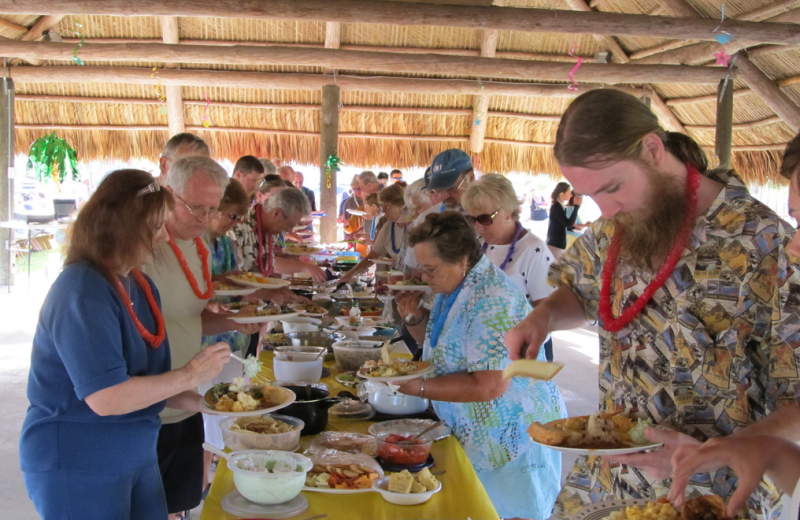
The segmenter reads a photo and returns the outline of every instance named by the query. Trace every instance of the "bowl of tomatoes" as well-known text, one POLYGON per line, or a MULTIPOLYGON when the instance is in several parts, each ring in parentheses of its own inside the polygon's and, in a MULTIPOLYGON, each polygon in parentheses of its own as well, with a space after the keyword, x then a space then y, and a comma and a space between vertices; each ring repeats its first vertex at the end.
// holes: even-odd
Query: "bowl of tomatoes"
POLYGON ((433 441, 425 436, 418 439, 413 439, 414 434, 402 434, 390 432, 382 432, 374 436, 376 437, 378 446, 378 458, 385 464, 402 468, 418 467, 426 464, 430 455, 431 446, 433 441))

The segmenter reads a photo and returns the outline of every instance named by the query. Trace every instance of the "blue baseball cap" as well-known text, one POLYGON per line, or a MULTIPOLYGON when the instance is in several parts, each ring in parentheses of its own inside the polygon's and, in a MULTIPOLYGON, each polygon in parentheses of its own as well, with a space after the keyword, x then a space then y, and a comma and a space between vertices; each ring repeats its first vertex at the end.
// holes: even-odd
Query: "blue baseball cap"
POLYGON ((434 159, 430 168, 430 176, 426 178, 425 190, 445 190, 451 188, 462 173, 473 169, 472 163, 467 153, 459 149, 449 149, 438 154, 434 159))

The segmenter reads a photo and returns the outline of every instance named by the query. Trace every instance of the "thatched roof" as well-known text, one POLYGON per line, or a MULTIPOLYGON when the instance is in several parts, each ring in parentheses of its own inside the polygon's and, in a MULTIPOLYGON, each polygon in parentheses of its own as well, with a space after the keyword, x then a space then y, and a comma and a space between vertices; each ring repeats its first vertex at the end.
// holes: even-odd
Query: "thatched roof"
MULTIPOLYGON (((68 59, 46 59, 33 66, 23 60, 9 70, 16 86, 16 149, 24 153, 32 141, 54 129, 77 149, 80 159, 156 158, 169 136, 168 115, 163 109, 164 85, 84 81, 56 82, 24 80, 23 69, 81 67, 68 59)), ((202 136, 211 146, 216 157, 234 160, 243 154, 290 159, 303 163, 320 163, 320 88, 262 88, 209 85, 182 85, 185 129, 202 136), (212 126, 203 128, 204 116, 212 126)), ((435 93, 392 91, 374 92, 342 88, 341 95, 339 154, 350 165, 407 167, 427 165, 435 153, 454 146, 469 151, 469 137, 474 125, 475 94, 435 93)), ((486 140, 480 158, 484 171, 548 173, 558 175, 551 148, 559 116, 571 102, 568 93, 549 97, 491 94, 484 120, 486 140)), ((737 76, 733 112, 733 165, 751 182, 775 179, 783 145, 797 133, 781 114, 737 76)), ((181 43, 214 45, 242 42, 248 45, 282 44, 299 48, 322 48, 333 29, 324 21, 258 18, 180 16, 177 22, 181 43)), ((340 23, 339 49, 397 53, 402 47, 412 56, 426 48, 432 53, 478 57, 485 44, 484 29, 430 25, 392 25, 380 23, 340 23)), ((78 36, 86 37, 86 49, 101 42, 162 42, 162 20, 160 16, 64 15, 47 11, 54 25, 35 15, 1 14, 0 37, 16 40, 37 35, 25 31, 49 25, 76 49, 78 36)), ((764 0, 591 0, 594 12, 670 15, 675 3, 692 10, 697 17, 719 21, 723 3, 727 19, 792 21, 800 1, 773 2, 778 9, 764 9, 764 0)), ((570 51, 593 63, 595 54, 610 47, 608 41, 591 35, 497 30, 495 60, 500 71, 507 60, 535 60, 574 65, 570 51)), ((663 101, 682 127, 713 154, 717 101, 717 85, 674 82, 625 85, 653 96, 653 104, 663 101)), ((489 80, 484 77, 438 73, 436 67, 422 65, 414 72, 336 69, 321 66, 280 64, 229 65, 191 62, 179 64, 182 70, 247 71, 329 76, 332 83, 345 76, 489 80)), ((800 83, 791 80, 800 74, 800 51, 796 47, 743 42, 729 52, 748 45, 751 61, 787 96, 800 115, 800 83)), ((648 50, 677 40, 630 35, 615 37, 626 57, 615 56, 615 62, 646 55, 648 50)), ((131 67, 157 70, 155 78, 168 73, 165 61, 84 61, 84 68, 131 67)), ((579 0, 506 0, 504 9, 523 8, 572 9, 579 0)), ((709 54, 699 60, 686 58, 666 63, 713 67, 715 58, 709 54)), ((519 81, 513 83, 555 84, 567 89, 568 79, 565 73, 562 78, 519 81)), ((442 1, 442 4, 490 5, 490 0, 442 1)), ((15 2, 0 0, 0 12, 19 12, 2 8, 15 2)), ((491 81, 509 83, 500 75, 491 81)), ((581 69, 574 77, 581 82, 581 69)), ((678 40, 683 45, 698 42, 678 40)))

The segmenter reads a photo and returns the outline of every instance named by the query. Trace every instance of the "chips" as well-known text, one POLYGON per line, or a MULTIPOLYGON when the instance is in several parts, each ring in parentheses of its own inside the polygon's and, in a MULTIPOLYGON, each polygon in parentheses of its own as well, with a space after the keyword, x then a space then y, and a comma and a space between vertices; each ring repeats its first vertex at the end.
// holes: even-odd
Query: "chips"
POLYGON ((271 434, 286 433, 295 429, 290 425, 284 422, 268 416, 254 416, 252 417, 243 417, 236 419, 229 429, 230 431, 239 432, 244 431, 261 434, 271 434))
POLYGON ((364 466, 356 464, 315 464, 306 476, 306 486, 311 487, 350 490, 371 488, 373 481, 377 480, 380 476, 374 469, 364 466))

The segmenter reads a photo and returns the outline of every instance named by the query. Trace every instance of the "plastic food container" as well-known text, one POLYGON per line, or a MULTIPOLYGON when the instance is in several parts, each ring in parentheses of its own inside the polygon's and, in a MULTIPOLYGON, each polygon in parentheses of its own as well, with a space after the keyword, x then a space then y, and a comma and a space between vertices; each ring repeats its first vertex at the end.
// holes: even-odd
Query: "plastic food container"
POLYGON ((385 463, 400 467, 413 467, 425 464, 430 454, 431 445, 433 441, 429 440, 425 437, 416 440, 411 443, 403 443, 402 439, 409 435, 400 435, 389 432, 385 432, 375 436, 378 443, 378 458, 385 463))
POLYGON ((266 450, 293 451, 299 444, 301 431, 305 425, 302 420, 288 416, 276 414, 265 414, 289 425, 293 428, 290 432, 272 434, 238 430, 233 432, 230 428, 237 418, 227 418, 220 422, 220 426, 225 444, 229 448, 234 451, 241 450, 266 450))
POLYGON ((381 342, 372 342, 351 340, 334 343, 332 347, 337 365, 342 371, 358 371, 364 363, 369 360, 378 361, 381 357, 381 342))
POLYGON ((289 501, 298 495, 304 486, 307 472, 314 466, 311 460, 303 455, 282 451, 266 450, 268 451, 249 450, 233 453, 227 465, 232 471, 236 489, 248 500, 261 504, 278 504, 289 501), (283 465, 292 471, 279 472, 268 471, 267 467, 272 466, 276 468, 283 465))
MULTIPOLYGON (((276 379, 290 381, 300 381, 312 383, 318 382, 321 378, 323 366, 323 357, 316 354, 292 353, 279 353, 273 359, 273 372, 276 379)), ((324 347, 318 350, 325 351, 324 347)))
POLYGON ((438 486, 435 490, 418 493, 405 494, 388 491, 388 487, 389 477, 384 477, 373 482, 373 490, 378 491, 387 502, 398 505, 417 505, 427 502, 433 495, 442 489, 442 485, 440 481, 438 486))

